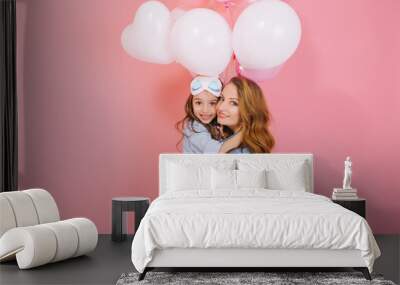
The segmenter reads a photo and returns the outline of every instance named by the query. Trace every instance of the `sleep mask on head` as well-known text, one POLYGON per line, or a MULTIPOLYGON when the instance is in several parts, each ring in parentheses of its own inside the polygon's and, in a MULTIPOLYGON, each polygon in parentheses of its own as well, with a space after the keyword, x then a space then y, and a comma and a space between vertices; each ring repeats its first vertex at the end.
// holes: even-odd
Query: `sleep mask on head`
POLYGON ((200 94, 201 92, 205 90, 209 92, 213 95, 217 97, 219 97, 221 93, 222 89, 222 84, 218 77, 200 76, 196 76, 192 81, 190 87, 191 85, 191 94, 195 96, 196 95, 200 94))

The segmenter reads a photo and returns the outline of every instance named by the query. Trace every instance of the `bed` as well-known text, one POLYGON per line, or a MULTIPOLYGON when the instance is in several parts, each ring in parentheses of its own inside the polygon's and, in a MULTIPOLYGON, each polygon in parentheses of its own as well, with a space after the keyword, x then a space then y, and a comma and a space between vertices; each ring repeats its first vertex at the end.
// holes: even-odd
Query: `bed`
POLYGON ((260 267, 351 267, 362 271, 366 279, 370 279, 374 261, 381 254, 367 221, 360 216, 334 203, 328 198, 314 193, 313 178, 313 154, 161 154, 159 158, 159 197, 152 202, 135 235, 132 245, 132 261, 136 269, 141 273, 138 279, 143 279, 147 271, 161 267, 233 267, 238 269, 260 267))

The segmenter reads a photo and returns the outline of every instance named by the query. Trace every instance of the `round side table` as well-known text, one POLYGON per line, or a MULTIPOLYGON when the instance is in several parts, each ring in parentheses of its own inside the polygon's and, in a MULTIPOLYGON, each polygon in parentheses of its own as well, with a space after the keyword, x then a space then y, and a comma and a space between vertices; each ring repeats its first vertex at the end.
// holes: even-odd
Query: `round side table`
POLYGON ((135 212, 135 233, 138 228, 140 223, 146 212, 148 208, 150 203, 150 199, 146 197, 113 197, 112 200, 112 241, 122 241, 126 239, 126 213, 131 211, 135 212))

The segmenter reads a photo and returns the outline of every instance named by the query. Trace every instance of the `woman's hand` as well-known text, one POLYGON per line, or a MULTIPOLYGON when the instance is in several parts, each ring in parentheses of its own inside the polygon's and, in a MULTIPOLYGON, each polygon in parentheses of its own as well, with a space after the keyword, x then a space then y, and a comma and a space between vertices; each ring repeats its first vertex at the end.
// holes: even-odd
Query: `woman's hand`
POLYGON ((241 129, 224 142, 219 151, 219 153, 227 153, 233 149, 240 147, 241 143, 242 145, 243 137, 243 129, 241 129))
POLYGON ((236 148, 240 146, 243 140, 243 130, 241 127, 238 132, 237 132, 232 136, 233 137, 227 140, 230 141, 231 141, 233 146, 235 147, 233 148, 236 148))

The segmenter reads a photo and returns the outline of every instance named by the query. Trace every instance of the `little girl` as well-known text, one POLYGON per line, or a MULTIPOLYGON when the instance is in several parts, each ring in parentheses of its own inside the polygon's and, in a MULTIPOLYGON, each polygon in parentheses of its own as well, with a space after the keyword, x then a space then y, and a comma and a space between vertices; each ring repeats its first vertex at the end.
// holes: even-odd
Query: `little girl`
POLYGON ((185 117, 176 124, 177 129, 181 132, 183 136, 179 143, 183 140, 183 153, 226 153, 236 148, 241 144, 242 138, 241 132, 239 132, 225 141, 221 141, 222 137, 222 132, 216 121, 216 108, 222 89, 222 82, 216 77, 196 76, 191 83, 191 93, 186 102, 185 107, 185 117))

